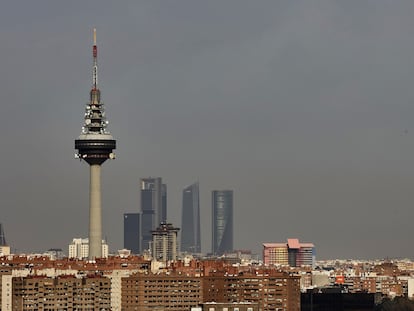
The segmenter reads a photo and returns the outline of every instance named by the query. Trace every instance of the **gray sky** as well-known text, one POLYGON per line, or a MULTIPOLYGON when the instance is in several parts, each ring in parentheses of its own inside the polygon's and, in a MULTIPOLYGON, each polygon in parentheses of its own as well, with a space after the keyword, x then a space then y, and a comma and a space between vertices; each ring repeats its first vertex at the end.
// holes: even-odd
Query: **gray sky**
POLYGON ((122 247, 122 213, 139 211, 138 181, 141 176, 161 176, 168 186, 168 219, 180 227, 181 189, 196 180, 200 182, 202 218, 202 251, 211 251, 211 189, 233 189, 235 194, 235 248, 261 252, 262 242, 281 242, 292 236, 316 244, 318 258, 347 258, 414 257, 412 245, 414 200, 414 1, 340 0, 253 1, 249 0, 104 1, 3 1, 0 13, 0 123, 2 150, 0 165, 0 193, 1 217, 9 244, 18 251, 42 251, 52 247, 66 248, 72 238, 87 235, 89 166, 74 159, 74 140, 80 133, 84 110, 91 84, 91 60, 92 28, 97 27, 99 58, 99 81, 112 133, 118 141, 117 160, 104 163, 102 177, 105 234, 113 251, 122 247))

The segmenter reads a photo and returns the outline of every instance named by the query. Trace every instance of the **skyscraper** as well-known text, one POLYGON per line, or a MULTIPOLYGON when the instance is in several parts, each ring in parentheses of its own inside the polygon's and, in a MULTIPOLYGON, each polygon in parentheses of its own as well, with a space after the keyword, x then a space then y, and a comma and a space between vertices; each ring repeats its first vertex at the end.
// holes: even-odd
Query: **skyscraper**
POLYGON ((166 222, 167 206, 166 199, 167 201, 167 186, 162 183, 162 177, 150 177, 148 178, 142 178, 140 181, 141 203, 141 251, 150 249, 150 243, 152 240, 152 236, 151 231, 156 229, 159 224, 166 222))
POLYGON ((162 184, 162 188, 161 193, 162 191, 161 212, 161 221, 159 221, 164 223, 167 222, 167 186, 166 184, 162 184))
POLYGON ((4 230, 2 223, 0 223, 0 246, 5 246, 7 245, 5 237, 4 230))
POLYGON ((194 253, 201 253, 200 223, 199 191, 199 183, 197 182, 193 184, 188 186, 183 190, 182 203, 182 211, 181 234, 181 251, 185 252, 194 253))
POLYGON ((134 254, 139 254, 141 250, 141 245, 140 240, 141 236, 140 231, 140 221, 141 215, 138 213, 124 213, 124 248, 129 249, 134 254))
POLYGON ((0 222, 0 256, 9 255, 10 253, 10 246, 6 243, 6 239, 5 237, 3 225, 0 222))
POLYGON ((233 190, 217 190, 212 192, 212 250, 213 254, 217 255, 221 255, 225 253, 233 250, 233 190))
POLYGON ((102 221, 101 198, 101 183, 100 179, 101 171, 101 165, 108 159, 114 159, 113 151, 116 147, 116 142, 107 129, 108 122, 105 117, 104 106, 101 100, 101 95, 98 86, 97 46, 96 43, 96 31, 94 28, 93 60, 92 75, 92 87, 90 91, 90 99, 85 108, 84 123, 81 134, 75 141, 75 148, 77 151, 76 157, 88 163, 90 167, 90 195, 89 218, 89 259, 93 259, 102 257, 102 221))

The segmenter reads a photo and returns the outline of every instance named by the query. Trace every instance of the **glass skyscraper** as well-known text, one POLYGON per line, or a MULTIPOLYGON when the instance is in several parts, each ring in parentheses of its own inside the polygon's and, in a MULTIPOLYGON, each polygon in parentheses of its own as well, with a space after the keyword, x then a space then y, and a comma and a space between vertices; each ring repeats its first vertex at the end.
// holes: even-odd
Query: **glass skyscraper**
POLYGON ((140 246, 140 240, 141 236, 140 231, 140 213, 124 213, 124 248, 129 249, 134 254, 139 254, 141 249, 140 246))
POLYGON ((160 224, 166 222, 167 215, 167 187, 164 183, 163 185, 161 177, 150 177, 140 179, 141 201, 141 252, 150 249, 150 243, 152 240, 152 235, 151 231, 156 229, 160 224))
POLYGON ((182 204, 181 239, 181 251, 191 253, 201 253, 200 223, 199 188, 199 183, 197 182, 183 189, 182 204))
POLYGON ((227 252, 231 252, 233 249, 233 190, 217 190, 212 192, 212 250, 213 254, 217 255, 221 255, 227 252))

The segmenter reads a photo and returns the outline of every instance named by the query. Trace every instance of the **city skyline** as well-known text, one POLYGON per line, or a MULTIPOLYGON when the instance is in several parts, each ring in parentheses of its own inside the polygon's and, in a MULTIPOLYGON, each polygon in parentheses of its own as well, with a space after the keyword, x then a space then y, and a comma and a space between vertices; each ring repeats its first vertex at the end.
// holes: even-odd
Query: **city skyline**
POLYGON ((139 212, 139 177, 160 175, 168 186, 168 223, 180 224, 182 187, 197 179, 203 185, 200 192, 202 252, 211 251, 211 190, 232 188, 235 192, 234 249, 249 249, 261 254, 261 244, 293 237, 315 243, 318 258, 359 258, 414 257, 414 250, 407 248, 412 234, 414 171, 414 78, 412 1, 347 1, 252 1, 240 0, 198 2, 184 0, 172 3, 163 1, 114 3, 107 1, 52 3, 41 0, 34 3, 6 2, 0 13, 1 59, 0 89, 2 146, 0 188, 1 222, 12 251, 30 252, 66 247, 73 237, 88 237, 88 174, 86 166, 73 159, 73 140, 79 132, 90 80, 90 56, 91 30, 96 27, 99 35, 100 87, 110 121, 110 129, 117 141, 117 158, 102 171, 103 235, 113 251, 123 246, 122 214, 139 212), (384 247, 369 247, 381 243, 384 247))

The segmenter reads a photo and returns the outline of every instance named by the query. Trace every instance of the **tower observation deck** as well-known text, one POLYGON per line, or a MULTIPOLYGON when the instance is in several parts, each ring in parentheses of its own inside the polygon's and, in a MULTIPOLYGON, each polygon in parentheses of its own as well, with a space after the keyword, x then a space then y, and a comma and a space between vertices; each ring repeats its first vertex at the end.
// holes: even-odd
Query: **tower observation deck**
POLYGON ((100 167, 106 160, 115 158, 113 151, 116 147, 116 142, 107 129, 108 122, 106 119, 104 106, 101 100, 101 95, 98 86, 97 46, 96 43, 96 31, 94 28, 93 60, 92 75, 92 87, 90 93, 90 98, 85 108, 84 121, 81 134, 75 141, 75 148, 77 151, 75 157, 85 161, 90 165, 90 202, 89 215, 90 219, 89 224, 89 259, 93 259, 102 257, 102 222, 100 180, 100 167))

